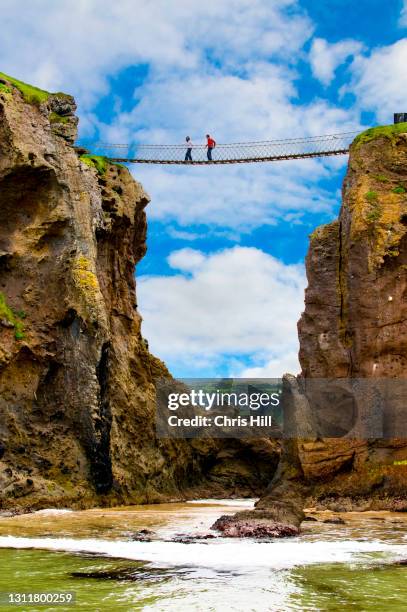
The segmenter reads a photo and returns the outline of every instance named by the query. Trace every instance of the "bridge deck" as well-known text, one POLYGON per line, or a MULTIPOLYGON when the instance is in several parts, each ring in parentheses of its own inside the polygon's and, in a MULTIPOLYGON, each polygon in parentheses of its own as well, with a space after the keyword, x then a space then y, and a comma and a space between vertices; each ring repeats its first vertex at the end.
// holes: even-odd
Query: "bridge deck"
POLYGON ((102 155, 116 162, 127 163, 159 164, 208 165, 262 162, 321 157, 346 154, 349 150, 349 146, 358 132, 348 132, 344 133, 305 138, 243 143, 219 144, 212 151, 212 160, 208 160, 206 145, 193 145, 192 150, 192 161, 185 161, 185 155, 188 148, 186 144, 176 145, 113 144, 107 143, 82 143, 87 147, 91 147, 95 154, 102 155))
POLYGON ((110 161, 118 163, 127 163, 158 164, 183 165, 205 165, 228 164, 244 163, 263 162, 270 162, 283 160, 287 160, 319 157, 349 154, 349 148, 345 149, 332 151, 323 151, 315 153, 290 154, 265 157, 233 159, 219 159, 194 161, 176 160, 157 160, 137 158, 115 157, 109 157, 110 161))

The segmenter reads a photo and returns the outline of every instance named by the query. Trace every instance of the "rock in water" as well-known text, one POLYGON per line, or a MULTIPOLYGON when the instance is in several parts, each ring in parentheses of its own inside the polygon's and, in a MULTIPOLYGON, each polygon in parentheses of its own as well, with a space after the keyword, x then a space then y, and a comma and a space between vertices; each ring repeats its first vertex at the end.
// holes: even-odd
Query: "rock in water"
POLYGON ((274 521, 274 516, 272 512, 258 511, 244 511, 231 515, 222 515, 210 528, 221 532, 224 537, 251 537, 260 539, 271 538, 278 538, 299 535, 299 528, 292 525, 274 521))

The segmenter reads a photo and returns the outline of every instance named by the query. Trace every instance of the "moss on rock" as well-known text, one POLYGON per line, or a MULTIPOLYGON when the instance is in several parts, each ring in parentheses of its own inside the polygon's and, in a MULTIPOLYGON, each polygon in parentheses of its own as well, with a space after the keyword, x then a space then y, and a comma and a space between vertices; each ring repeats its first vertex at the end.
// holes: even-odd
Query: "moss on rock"
POLYGON ((69 123, 69 117, 60 115, 60 114, 54 112, 50 112, 49 119, 51 124, 60 123, 65 124, 69 123))
POLYGON ((374 127, 364 131, 355 138, 351 146, 354 147, 358 147, 380 137, 385 137, 393 140, 396 135, 403 133, 407 133, 407 122, 401 123, 374 127))
POLYGON ((80 156, 80 160, 90 167, 96 169, 98 174, 102 175, 106 173, 108 163, 109 163, 107 158, 103 156, 99 156, 90 154, 85 154, 80 156))
POLYGON ((0 83, 0 93, 7 94, 11 94, 11 89, 5 84, 1 82, 0 83))
POLYGON ((24 326, 21 320, 25 318, 25 313, 22 311, 14 311, 7 303, 5 295, 0 291, 0 321, 2 320, 9 324, 14 330, 14 335, 16 340, 20 340, 24 339, 24 326))
POLYGON ((99 175, 104 175, 107 170, 109 165, 117 166, 118 167, 125 168, 124 164, 117 163, 112 161, 108 158, 104 156, 100 156, 91 154, 84 154, 80 156, 80 160, 90 167, 95 168, 99 175))
POLYGON ((371 177, 382 183, 386 183, 390 182, 390 179, 386 176, 382 174, 372 174, 371 177))

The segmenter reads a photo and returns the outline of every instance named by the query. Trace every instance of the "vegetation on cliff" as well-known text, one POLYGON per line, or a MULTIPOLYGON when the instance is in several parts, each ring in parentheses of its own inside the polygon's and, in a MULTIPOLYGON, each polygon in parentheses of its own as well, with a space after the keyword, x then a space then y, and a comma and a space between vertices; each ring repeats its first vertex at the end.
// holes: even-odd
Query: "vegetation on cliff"
POLYGON ((113 162, 108 158, 104 156, 100 156, 91 154, 83 154, 80 156, 80 160, 90 167, 95 168, 97 172, 101 176, 105 174, 108 168, 109 164, 113 164, 113 165, 121 167, 126 167, 122 164, 113 162))
POLYGON ((380 137, 385 137, 393 140, 395 136, 401 133, 407 133, 407 122, 402 122, 402 123, 379 126, 365 130, 356 137, 352 143, 352 147, 358 147, 380 137))
POLYGON ((342 238, 352 244, 368 244, 368 270, 373 271, 382 266, 386 257, 395 258, 399 255, 401 242, 406 232, 407 194, 407 180, 402 169, 405 163, 405 150, 407 142, 407 122, 392 125, 380 126, 366 130, 357 136, 350 148, 349 171, 344 183, 344 193, 347 200, 347 207, 342 209, 342 217, 351 222, 347 230, 348 235, 342 238))
POLYGON ((65 116, 60 115, 60 114, 55 112, 51 112, 49 116, 50 123, 60 123, 67 124, 69 120, 69 118, 65 116))
POLYGON ((0 93, 7 94, 11 94, 11 90, 9 86, 4 83, 0 82, 0 93))
POLYGON ((14 311, 7 303, 6 298, 2 292, 0 292, 0 322, 4 322, 8 326, 14 328, 14 335, 16 340, 20 340, 24 339, 24 325, 22 321, 25 317, 25 313, 22 311, 14 311))
POLYGON ((98 174, 101 175, 105 174, 106 172, 109 161, 105 156, 99 156, 91 154, 84 154, 80 156, 80 160, 90 167, 96 169, 98 174))
MULTIPOLYGON (((61 92, 56 93, 52 93, 34 86, 28 84, 4 73, 0 72, 0 79, 9 83, 18 89, 23 96, 25 101, 30 104, 34 104, 38 105, 48 100, 51 95, 64 96, 69 97, 68 95, 61 92)), ((6 87, 10 92, 10 88, 3 84, 3 88, 6 87)))
MULTIPOLYGON (((344 181, 343 201, 338 221, 316 229, 311 236, 307 262, 308 286, 306 290, 305 310, 299 323, 300 357, 303 379, 337 379, 338 403, 322 395, 308 399, 321 429, 315 442, 300 443, 287 460, 288 464, 301 464, 301 473, 296 484, 308 487, 304 494, 309 505, 321 504, 326 507, 348 509, 403 509, 406 475, 396 465, 407 460, 407 444, 398 435, 405 423, 403 387, 392 387, 393 382, 406 378, 406 329, 407 241, 407 123, 370 129, 360 135, 351 147, 348 171, 344 181), (384 428, 382 438, 375 440, 370 427, 375 421, 380 396, 381 402, 380 427, 384 428), (350 439, 332 437, 330 426, 343 427, 346 421, 350 439), (363 392, 345 381, 365 380, 369 392, 363 392), (378 386, 382 380, 389 381, 385 397, 378 386)), ((304 392, 297 401, 299 412, 304 411, 304 392)))

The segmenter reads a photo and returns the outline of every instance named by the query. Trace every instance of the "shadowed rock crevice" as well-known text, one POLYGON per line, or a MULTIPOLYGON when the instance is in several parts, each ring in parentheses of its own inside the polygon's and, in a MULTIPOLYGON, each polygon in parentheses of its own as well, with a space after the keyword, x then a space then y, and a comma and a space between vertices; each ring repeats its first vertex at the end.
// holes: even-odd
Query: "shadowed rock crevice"
POLYGON ((113 482, 112 467, 110 453, 110 435, 112 419, 111 409, 108 395, 109 389, 109 351, 110 345, 106 342, 102 346, 100 359, 96 369, 96 374, 99 385, 99 407, 98 412, 95 416, 95 439, 93 447, 93 452, 90 458, 92 475, 95 486, 98 493, 106 493, 112 486, 113 482))

